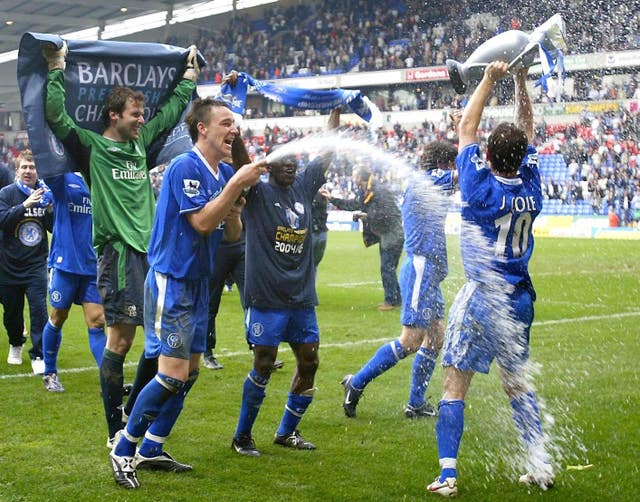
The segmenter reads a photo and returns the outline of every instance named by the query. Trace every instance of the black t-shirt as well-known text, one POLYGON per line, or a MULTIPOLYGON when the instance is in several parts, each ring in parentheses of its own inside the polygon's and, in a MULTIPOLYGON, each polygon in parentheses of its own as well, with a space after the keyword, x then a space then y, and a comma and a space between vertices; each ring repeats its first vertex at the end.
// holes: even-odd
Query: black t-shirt
POLYGON ((52 231, 53 221, 53 213, 43 207, 33 206, 26 209, 22 204, 28 197, 13 183, 0 190, 0 228, 2 235, 0 258, 0 283, 7 284, 23 284, 31 280, 36 280, 46 276, 46 262, 48 254, 48 238, 47 231, 52 231))
POLYGON ((246 226, 246 240, 245 289, 246 305, 262 308, 308 308, 317 305, 317 300, 310 231, 311 227, 312 200, 319 188, 325 183, 323 160, 319 158, 310 163, 307 168, 298 173, 292 185, 286 189, 266 182, 260 182, 250 190, 244 211, 246 226))

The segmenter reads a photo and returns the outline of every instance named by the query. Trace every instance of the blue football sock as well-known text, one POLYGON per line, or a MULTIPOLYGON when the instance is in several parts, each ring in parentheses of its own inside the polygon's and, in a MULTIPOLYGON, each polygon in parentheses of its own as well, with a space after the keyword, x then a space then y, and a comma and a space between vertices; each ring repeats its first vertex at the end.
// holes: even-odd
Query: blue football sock
POLYGON ((56 327, 48 320, 45 326, 42 334, 43 356, 45 367, 44 374, 49 375, 57 372, 57 359, 62 337, 61 329, 56 327))
POLYGON ((106 342, 106 335, 103 328, 88 328, 88 337, 90 350, 99 368, 101 365, 102 359, 106 342))
POLYGON ((430 350, 424 347, 420 347, 414 359, 412 369, 412 378, 408 404, 414 408, 418 408, 425 404, 425 394, 435 367, 436 360, 438 356, 438 352, 430 350))
POLYGON ((276 433, 281 436, 288 435, 296 429, 306 410, 313 400, 313 395, 304 395, 296 394, 289 392, 288 398, 280 424, 276 433))
POLYGON ((124 356, 120 355, 105 348, 100 369, 100 379, 101 391, 110 438, 114 437, 115 433, 122 428, 122 409, 121 409, 123 393, 123 370, 124 356))
POLYGON ((513 411, 513 419, 517 429, 527 449, 532 446, 541 444, 543 438, 539 408, 537 402, 534 392, 528 392, 517 396, 511 399, 510 403, 513 411))
POLYGON ((234 437, 238 437, 241 435, 251 435, 252 427, 259 412, 262 403, 266 395, 265 388, 269 381, 269 377, 258 373, 253 368, 245 380, 243 387, 242 403, 236 430, 234 437))
POLYGON ((182 410, 186 396, 193 386, 199 375, 199 370, 197 369, 190 373, 187 381, 181 391, 171 396, 163 406, 161 411, 157 418, 151 424, 145 434, 145 436, 139 450, 140 454, 146 457, 154 457, 160 455, 162 451, 164 442, 169 435, 179 416, 182 410))
MULTIPOLYGON (((163 406, 174 394, 179 393, 184 385, 184 382, 170 377, 159 372, 155 378, 150 381, 139 394, 126 426, 126 434, 131 438, 141 438, 147 430, 151 422, 157 418, 161 411, 163 406)), ((118 442, 115 451, 116 455, 125 456, 132 456, 135 452, 135 444, 128 440, 118 442)))
POLYGON ((464 409, 465 405, 463 400, 442 400, 439 404, 439 414, 436 426, 436 435, 441 469, 440 480, 442 483, 446 477, 457 477, 456 462, 458 451, 464 428, 464 409))
POLYGON ((383 373, 390 368, 396 365, 398 361, 406 357, 406 354, 398 339, 392 341, 381 346, 374 355, 354 376, 351 382, 352 386, 359 390, 363 390, 372 380, 383 373))

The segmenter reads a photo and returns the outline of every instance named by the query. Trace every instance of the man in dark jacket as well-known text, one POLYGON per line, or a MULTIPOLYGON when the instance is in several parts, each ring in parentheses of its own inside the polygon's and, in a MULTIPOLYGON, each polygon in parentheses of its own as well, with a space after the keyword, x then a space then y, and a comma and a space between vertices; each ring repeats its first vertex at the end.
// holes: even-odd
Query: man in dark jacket
POLYGON ((38 179, 36 167, 30 150, 25 150, 16 158, 16 181, 0 190, 0 230, 2 230, 2 240, 0 258, 0 299, 4 308, 4 324, 9 337, 10 346, 7 363, 17 365, 22 364, 22 354, 25 338, 23 334, 24 322, 23 317, 25 294, 29 305, 30 319, 30 332, 32 347, 29 351, 34 374, 42 374, 44 370, 42 347, 42 332, 48 317, 46 304, 47 286, 47 270, 48 242, 47 231, 51 232, 53 224, 52 201, 51 193, 42 180, 38 179))
POLYGON ((375 180, 369 168, 361 167, 356 171, 355 180, 361 191, 355 199, 350 200, 331 197, 326 190, 320 192, 338 209, 350 211, 355 211, 354 218, 363 220, 363 234, 366 246, 379 241, 382 285, 384 290, 384 302, 378 306, 378 310, 385 311, 392 310, 401 304, 401 295, 397 277, 397 270, 404 243, 404 238, 401 214, 398 204, 398 194, 387 184, 375 180))

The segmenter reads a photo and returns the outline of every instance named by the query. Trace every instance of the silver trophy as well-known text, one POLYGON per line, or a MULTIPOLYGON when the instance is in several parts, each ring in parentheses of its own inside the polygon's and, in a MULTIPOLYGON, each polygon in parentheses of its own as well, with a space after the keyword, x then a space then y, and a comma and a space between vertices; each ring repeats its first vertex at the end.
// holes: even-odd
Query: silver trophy
POLYGON ((510 69, 518 69, 531 66, 540 62, 538 58, 538 46, 543 47, 548 53, 553 54, 560 50, 566 50, 566 30, 564 21, 559 14, 555 14, 544 23, 528 34, 519 30, 510 30, 496 35, 479 46, 463 64, 449 58, 446 62, 449 78, 454 89, 459 94, 464 94, 467 89, 467 83, 471 80, 481 79, 487 65, 494 61, 499 60, 509 63, 510 69))

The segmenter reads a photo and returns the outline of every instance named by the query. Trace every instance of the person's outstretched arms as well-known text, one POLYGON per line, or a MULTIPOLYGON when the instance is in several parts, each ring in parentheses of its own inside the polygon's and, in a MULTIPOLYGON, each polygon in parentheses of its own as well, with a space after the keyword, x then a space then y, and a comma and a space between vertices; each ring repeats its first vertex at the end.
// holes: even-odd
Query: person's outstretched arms
POLYGON ((465 107, 458 126, 459 142, 458 151, 461 151, 468 145, 476 142, 476 134, 486 102, 490 95, 497 81, 504 77, 508 71, 508 63, 500 61, 494 61, 486 67, 483 78, 474 91, 465 107))
POLYGON ((528 72, 528 68, 523 68, 517 72, 514 76, 515 89, 514 93, 515 115, 514 121, 517 126, 525 131, 529 143, 532 143, 534 136, 534 129, 533 110, 529 94, 526 85, 526 79, 528 72))

